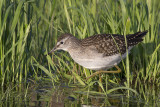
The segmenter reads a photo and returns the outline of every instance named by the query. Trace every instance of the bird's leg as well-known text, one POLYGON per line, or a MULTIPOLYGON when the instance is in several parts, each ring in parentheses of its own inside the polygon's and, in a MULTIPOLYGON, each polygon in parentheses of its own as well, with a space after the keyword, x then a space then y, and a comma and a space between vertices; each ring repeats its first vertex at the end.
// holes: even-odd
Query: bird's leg
POLYGON ((97 71, 85 79, 87 80, 99 74, 104 73, 120 73, 121 71, 121 69, 116 65, 114 66, 118 69, 115 71, 97 71))

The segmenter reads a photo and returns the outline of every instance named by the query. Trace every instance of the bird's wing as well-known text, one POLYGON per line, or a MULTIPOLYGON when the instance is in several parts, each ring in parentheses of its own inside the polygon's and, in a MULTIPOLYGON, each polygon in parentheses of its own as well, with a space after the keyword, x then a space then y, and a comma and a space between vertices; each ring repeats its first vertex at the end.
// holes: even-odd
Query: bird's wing
POLYGON ((105 57, 106 56, 109 56, 120 53, 123 54, 126 52, 126 44, 127 41, 127 46, 128 46, 127 48, 131 47, 132 47, 138 44, 138 43, 143 41, 143 37, 147 34, 148 31, 144 31, 142 32, 138 32, 134 34, 132 34, 126 35, 126 42, 125 42, 125 39, 123 35, 113 34, 99 34, 91 36, 82 40, 81 39, 82 46, 90 46, 95 47, 95 50, 99 53, 103 53, 105 57))
POLYGON ((103 56, 108 56, 113 55, 119 53, 123 54, 124 53, 126 52, 126 48, 124 36, 115 34, 97 34, 99 35, 94 35, 89 37, 82 40, 82 45, 85 46, 94 46, 98 52, 98 53, 102 53, 105 55, 103 56))

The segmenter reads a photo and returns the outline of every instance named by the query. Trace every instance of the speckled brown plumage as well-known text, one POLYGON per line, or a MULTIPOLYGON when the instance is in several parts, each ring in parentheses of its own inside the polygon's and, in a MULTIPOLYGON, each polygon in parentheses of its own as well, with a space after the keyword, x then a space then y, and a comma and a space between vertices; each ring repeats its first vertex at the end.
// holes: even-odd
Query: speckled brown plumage
MULTIPOLYGON (((118 53, 124 54, 126 51, 126 46, 125 39, 123 35, 113 34, 96 34, 98 35, 94 35, 89 37, 82 40, 81 39, 82 46, 87 46, 85 47, 89 46, 94 45, 99 53, 103 53, 105 57, 106 56, 110 56, 118 53)), ((142 41, 143 41, 143 36, 146 35, 147 31, 143 31, 145 32, 138 32, 134 34, 130 34, 126 36, 127 43, 127 47, 130 47, 135 45, 142 41)))
MULTIPOLYGON (((96 49, 98 53, 103 53, 104 56, 109 56, 120 53, 123 54, 126 52, 126 46, 125 39, 124 35, 114 34, 96 34, 98 35, 94 35, 84 39, 78 41, 78 43, 80 43, 82 47, 94 46, 96 49)), ((127 44, 127 48, 131 47, 137 44, 142 41, 143 41, 143 36, 149 31, 145 31, 143 32, 138 32, 134 34, 132 34, 126 35, 127 44)), ((74 35, 67 33, 66 34, 62 34, 58 39, 58 41, 60 41, 65 38, 67 37, 71 37, 74 35)))

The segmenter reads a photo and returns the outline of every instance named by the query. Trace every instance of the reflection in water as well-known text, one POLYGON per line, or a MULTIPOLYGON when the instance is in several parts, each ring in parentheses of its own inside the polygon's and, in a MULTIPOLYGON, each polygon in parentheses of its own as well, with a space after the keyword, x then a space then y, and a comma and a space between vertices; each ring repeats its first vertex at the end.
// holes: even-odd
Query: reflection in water
POLYGON ((156 106, 160 104, 160 95, 156 97, 157 96, 146 96, 146 100, 147 102, 141 98, 137 97, 132 97, 128 98, 119 93, 118 93, 111 95, 95 94, 89 93, 91 94, 85 93, 82 91, 78 91, 82 88, 78 87, 71 88, 66 86, 62 86, 50 87, 52 86, 48 81, 47 83, 37 84, 30 84, 26 86, 27 85, 19 85, 15 87, 11 86, 6 89, 7 90, 5 94, 0 94, 0 96, 2 100, 0 100, 0 106, 10 106, 15 107, 20 106, 20 107, 24 106, 35 107, 107 107, 114 107, 133 106, 133 107, 140 106, 156 106), (149 97, 154 97, 157 99, 155 100, 148 100, 152 98, 149 97))

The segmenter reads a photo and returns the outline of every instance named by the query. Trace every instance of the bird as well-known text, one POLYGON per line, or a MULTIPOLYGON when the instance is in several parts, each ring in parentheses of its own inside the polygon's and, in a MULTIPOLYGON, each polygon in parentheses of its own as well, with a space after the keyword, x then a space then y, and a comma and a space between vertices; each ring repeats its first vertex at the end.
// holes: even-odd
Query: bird
POLYGON ((141 32, 140 31, 136 33, 132 34, 127 34, 126 37, 124 35, 116 34, 97 34, 83 39, 79 39, 77 38, 73 35, 69 33, 60 34, 62 35, 60 37, 59 35, 57 42, 55 46, 48 54, 48 55, 58 50, 63 50, 68 52, 73 60, 80 65, 86 68, 92 70, 93 70, 97 71, 93 73, 93 74, 86 78, 87 80, 99 74, 104 73, 119 73, 122 71, 118 66, 118 65, 121 61, 121 60, 125 58, 127 54, 127 50, 129 54, 130 52, 130 51, 134 46, 143 41, 143 37, 147 34, 148 30, 141 32), (109 71, 107 70, 111 68, 116 66, 117 70, 113 71, 109 71))

